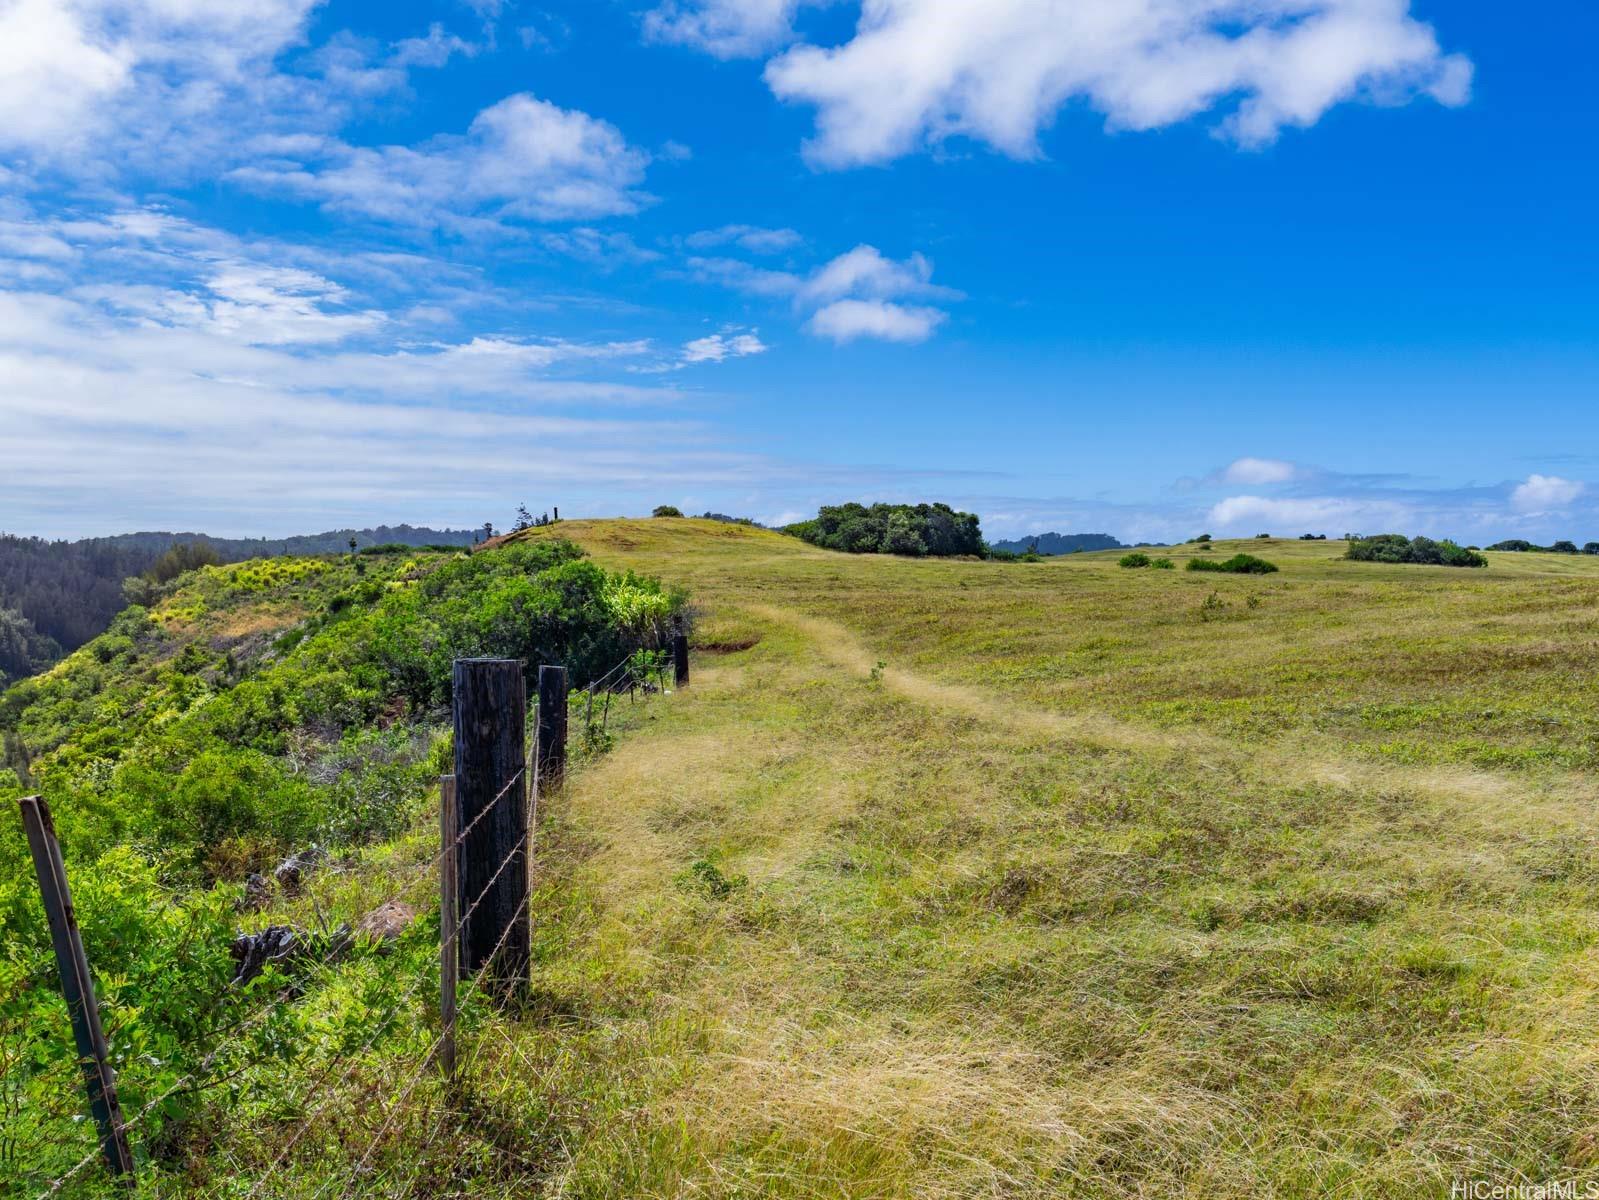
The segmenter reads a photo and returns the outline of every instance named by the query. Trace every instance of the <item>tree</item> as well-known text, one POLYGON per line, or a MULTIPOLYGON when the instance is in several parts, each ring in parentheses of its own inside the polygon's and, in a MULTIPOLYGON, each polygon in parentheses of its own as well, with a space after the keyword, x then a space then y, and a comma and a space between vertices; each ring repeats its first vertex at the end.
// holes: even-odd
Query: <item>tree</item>
POLYGON ((890 554, 916 556, 921 556, 927 553, 927 546, 913 523, 910 514, 903 512, 892 512, 887 518, 882 544, 882 552, 890 554))
POLYGON ((683 517, 682 511, 675 506, 669 505, 658 505, 652 512, 652 517, 659 518, 679 518, 683 517))
POLYGON ((525 503, 518 505, 513 531, 520 532, 533 527, 535 521, 525 503))
POLYGON ((1202 544, 1212 542, 1212 535, 1208 533, 1204 533, 1195 538, 1194 541, 1202 544))
POLYGON ((1567 540, 1561 540, 1553 543, 1550 549, 1553 553, 1569 554, 1576 554, 1579 552, 1577 547, 1574 542, 1567 540))
POLYGON ((1591 542, 1585 544, 1582 549, 1582 554, 1593 555, 1599 555, 1599 542, 1591 542))
POLYGON ((355 554, 358 548, 358 540, 355 536, 351 536, 348 540, 348 545, 351 553, 355 554))
POLYGON ((485 522, 482 528, 483 538, 481 539, 485 542, 491 539, 494 535, 494 530, 491 522, 485 522))

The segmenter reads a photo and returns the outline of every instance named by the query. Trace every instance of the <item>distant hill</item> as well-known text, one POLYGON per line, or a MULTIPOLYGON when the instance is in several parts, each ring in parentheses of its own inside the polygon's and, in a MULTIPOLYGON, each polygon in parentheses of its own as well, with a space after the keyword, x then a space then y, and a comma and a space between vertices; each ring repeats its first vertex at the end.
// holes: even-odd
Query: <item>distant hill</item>
POLYGON ((1101 533, 1065 534, 1051 532, 1015 539, 992 542, 993 549, 1019 553, 1027 552, 1037 542, 1037 553, 1048 556, 1093 551, 1122 549, 1129 548, 1113 536, 1101 533))
POLYGON ((207 541, 225 562, 272 556, 347 552, 353 538, 358 547, 386 544, 468 546, 483 536, 479 530, 438 530, 401 525, 358 530, 346 529, 274 539, 219 538, 192 532, 143 532, 66 542, 0 533, 0 683, 39 671, 103 632, 126 603, 121 581, 147 570, 174 545, 207 541))

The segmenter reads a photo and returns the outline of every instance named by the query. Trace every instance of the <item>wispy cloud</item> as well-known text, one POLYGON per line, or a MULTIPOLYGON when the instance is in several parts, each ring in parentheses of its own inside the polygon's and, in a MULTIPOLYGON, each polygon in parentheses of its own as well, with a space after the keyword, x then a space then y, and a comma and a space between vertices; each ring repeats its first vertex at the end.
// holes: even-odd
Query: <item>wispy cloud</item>
POLYGON ((227 177, 248 187, 305 197, 328 209, 397 224, 463 232, 499 228, 507 221, 566 221, 635 213, 652 198, 638 189, 651 156, 630 144, 614 125, 578 111, 565 109, 527 94, 516 94, 480 112, 464 136, 435 138, 421 146, 356 147, 338 139, 270 139, 257 144, 262 158, 256 164, 235 169, 227 177))

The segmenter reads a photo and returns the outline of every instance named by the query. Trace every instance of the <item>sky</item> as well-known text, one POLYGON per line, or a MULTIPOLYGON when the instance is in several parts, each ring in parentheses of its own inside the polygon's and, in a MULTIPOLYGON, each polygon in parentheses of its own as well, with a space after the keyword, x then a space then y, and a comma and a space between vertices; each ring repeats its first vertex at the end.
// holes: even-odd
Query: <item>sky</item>
POLYGON ((662 503, 783 523, 844 500, 943 501, 980 514, 991 538, 1057 530, 1162 542, 1194 535, 1418 532, 1483 544, 1505 537, 1599 539, 1599 96, 1591 64, 1599 7, 1571 0, 1511 9, 1482 0, 371 0, 0 0, 0 529, 61 538, 160 528, 264 536, 381 523, 507 527, 518 504, 567 516, 641 514, 662 503))

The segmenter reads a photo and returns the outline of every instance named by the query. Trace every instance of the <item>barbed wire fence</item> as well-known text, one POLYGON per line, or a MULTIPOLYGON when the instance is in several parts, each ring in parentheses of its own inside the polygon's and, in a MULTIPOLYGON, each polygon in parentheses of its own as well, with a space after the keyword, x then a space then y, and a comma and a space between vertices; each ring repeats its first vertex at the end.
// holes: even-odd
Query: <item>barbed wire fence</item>
MULTIPOLYGON (((494 846, 493 870, 464 906, 441 895, 440 943, 447 953, 458 953, 466 978, 440 1010, 440 1029, 384 1109, 383 1120, 351 1170, 328 1178, 311 1200, 318 1200, 331 1187, 356 1181, 389 1137, 413 1092, 440 1067, 441 1050, 450 1047, 446 1081, 454 1084, 453 1037, 468 1003, 505 997, 505 972, 496 968, 530 918, 532 865, 536 851, 540 799, 561 784, 566 764, 566 714, 574 705, 582 705, 585 745, 592 745, 596 728, 605 736, 612 699, 626 693, 632 705, 669 692, 668 680, 687 685, 687 638, 679 633, 670 652, 635 651, 575 693, 566 691, 564 668, 555 672, 560 693, 559 745, 554 745, 546 712, 546 668, 541 671, 537 735, 527 747, 528 718, 522 707, 512 705, 514 730, 507 732, 503 714, 462 714, 462 688, 456 688, 457 768, 472 751, 461 735, 494 727, 517 744, 519 761, 464 823, 442 824, 439 849, 408 870, 388 892, 388 903, 408 899, 421 884, 451 881, 460 900, 466 899, 458 868, 486 844, 494 846), (489 950, 468 965, 466 935, 481 919, 486 904, 498 928, 489 950), (519 898, 509 913, 494 913, 494 896, 509 872, 519 898), (506 799, 525 796, 524 820, 506 812, 506 799), (508 841, 502 836, 506 828, 517 831, 508 841), (445 872, 447 860, 458 870, 445 872)), ((129 1136, 151 1136, 149 1118, 180 1093, 199 1093, 236 1077, 252 1065, 247 1054, 250 1036, 282 1012, 285 1004, 309 991, 317 977, 330 975, 348 955, 353 940, 334 938, 317 954, 296 956, 284 986, 256 1008, 238 1016, 208 1038, 210 1047, 197 1064, 128 1115, 113 1108, 112 1124, 101 1120, 99 1142, 37 1193, 39 1200, 59 1195, 101 1159, 123 1181, 132 1181, 133 1158, 125 1152, 129 1136), (243 1065, 213 1075, 218 1065, 241 1053, 246 1055, 243 1065)), ((244 1198, 255 1200, 322 1116, 337 1102, 370 1052, 399 1025, 425 987, 453 982, 442 968, 418 972, 366 1035, 353 1045, 334 1051, 295 1096, 292 1106, 302 1112, 278 1150, 244 1198)), ((85 996, 68 1003, 75 1021, 99 1016, 84 962, 85 996)), ((115 1085, 102 1044, 99 1064, 113 1099, 115 1085)), ((469 660, 510 666, 524 697, 520 664, 492 660, 469 660)), ((525 986, 529 962, 525 953, 517 962, 525 986)), ((232 997, 225 991, 214 1003, 213 1011, 232 997)), ((28 797, 46 812, 43 800, 28 797)))

